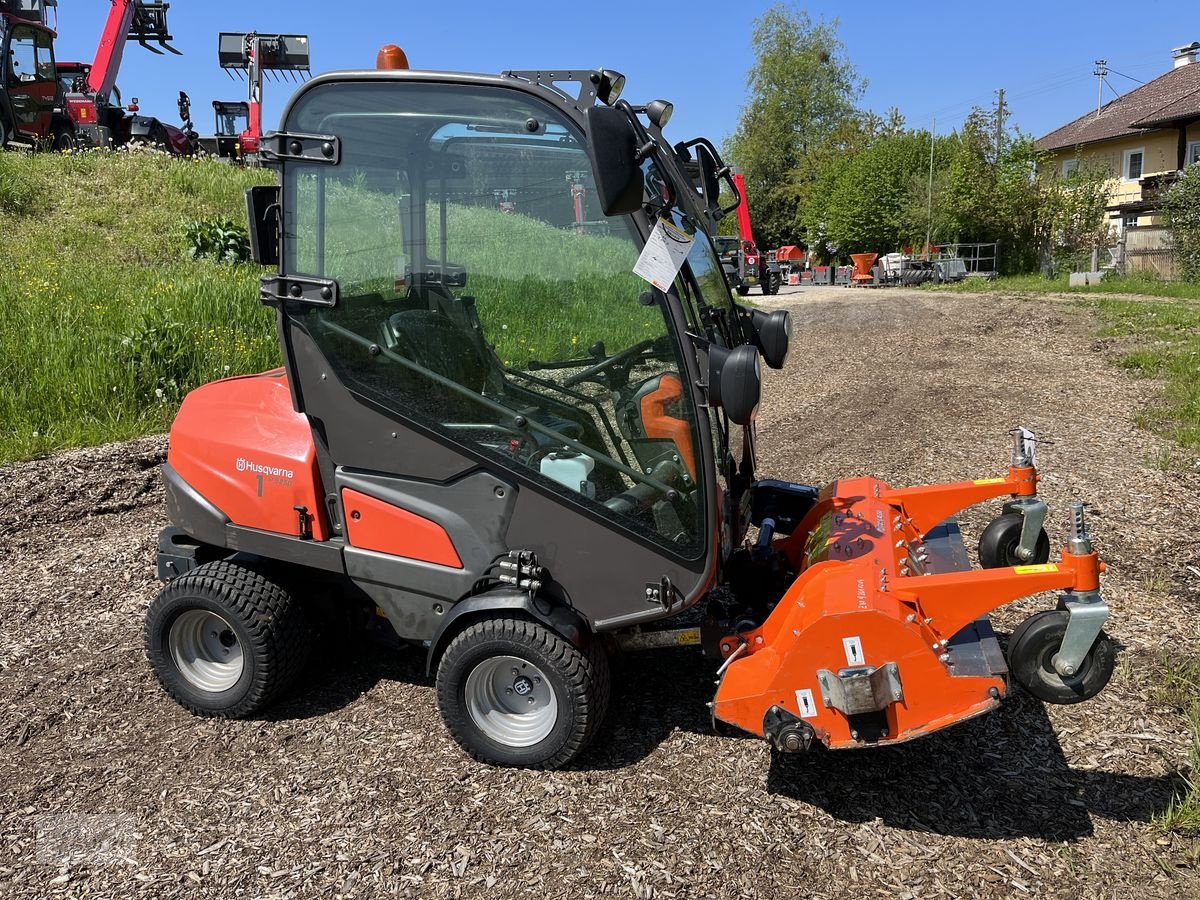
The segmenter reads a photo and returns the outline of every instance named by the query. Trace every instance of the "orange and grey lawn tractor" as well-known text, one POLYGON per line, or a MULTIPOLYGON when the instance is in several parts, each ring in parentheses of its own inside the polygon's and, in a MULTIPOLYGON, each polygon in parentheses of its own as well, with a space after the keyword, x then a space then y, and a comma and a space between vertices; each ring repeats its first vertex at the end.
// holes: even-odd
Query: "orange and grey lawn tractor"
POLYGON ((696 644, 718 671, 713 718, 765 738, 780 751, 885 746, 932 732, 994 709, 1016 683, 1043 701, 1068 704, 1095 696, 1111 677, 1115 650, 1101 628, 1109 612, 1099 593, 1101 565, 1077 505, 1060 558, 1051 563, 1031 433, 1017 430, 1008 474, 952 484, 897 489, 865 476, 816 487, 755 477, 755 425, 762 365, 782 367, 790 339, 789 313, 738 306, 713 245, 722 187, 738 200, 728 169, 707 139, 671 143, 662 136, 672 105, 659 100, 636 106, 623 98, 624 77, 610 70, 517 71, 486 75, 411 70, 393 47, 376 70, 326 74, 303 85, 259 150, 279 184, 250 189, 248 203, 255 259, 279 268, 261 281, 261 300, 275 311, 284 367, 262 374, 224 379, 189 393, 173 425, 164 473, 170 526, 162 533, 157 565, 166 585, 147 613, 146 650, 163 688, 189 710, 205 716, 247 717, 281 695, 306 660, 356 617, 423 652, 449 733, 471 756, 493 764, 558 768, 575 758, 597 731, 609 698, 609 655, 622 649, 696 644), (1059 591, 1059 605, 1028 618, 1002 650, 986 614, 1018 597, 1059 591), (953 517, 962 508, 993 499, 1004 503, 979 540, 980 568, 972 568, 953 517))

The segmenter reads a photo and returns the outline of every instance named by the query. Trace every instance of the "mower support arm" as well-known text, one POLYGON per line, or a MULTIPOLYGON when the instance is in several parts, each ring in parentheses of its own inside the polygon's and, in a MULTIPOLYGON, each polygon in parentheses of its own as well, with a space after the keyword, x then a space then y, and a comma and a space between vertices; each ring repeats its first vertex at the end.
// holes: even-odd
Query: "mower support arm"
POLYGON ((1097 594, 1100 574, 1103 568, 1096 553, 1079 555, 1064 551, 1061 562, 1036 565, 960 571, 896 579, 893 592, 898 599, 915 603, 926 624, 944 641, 981 616, 1018 598, 1048 591, 1063 590, 1088 596, 1097 594))
POLYGON ((1035 496, 1038 476, 1033 465, 1018 468, 1011 466, 1006 477, 1001 477, 898 489, 887 489, 880 492, 879 499, 899 508, 915 530, 924 536, 946 518, 961 510, 987 500, 1007 495, 1022 497, 1035 496))

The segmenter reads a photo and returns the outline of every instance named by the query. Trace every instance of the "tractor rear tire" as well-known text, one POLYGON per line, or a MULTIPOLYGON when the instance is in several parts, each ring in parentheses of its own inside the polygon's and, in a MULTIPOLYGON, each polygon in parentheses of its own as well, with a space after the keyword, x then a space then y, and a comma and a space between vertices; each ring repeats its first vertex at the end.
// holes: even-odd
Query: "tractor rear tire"
POLYGON ((1015 553, 1020 542, 1023 517, 1021 513, 1005 513, 988 524, 981 535, 979 543, 979 556, 981 566, 986 569, 1046 563, 1050 556, 1050 540, 1044 529, 1040 531, 1036 543, 1033 557, 1027 560, 1021 558, 1015 553))
POLYGON ((221 560, 203 564, 168 583, 147 611, 145 634, 146 654, 162 687, 172 698, 197 716, 239 719, 254 714, 277 698, 297 678, 307 657, 310 635, 303 609, 292 594, 273 578, 237 562, 221 560))
POLYGON ((1053 658, 1060 648, 1069 620, 1069 613, 1064 610, 1049 610, 1030 616, 1015 629, 1008 643, 1008 663, 1013 676, 1028 692, 1042 701, 1062 705, 1078 703, 1096 696, 1108 683, 1114 670, 1116 651, 1111 639, 1102 630, 1074 676, 1061 676, 1054 667, 1053 658))
POLYGON ((0 150, 6 150, 13 136, 12 129, 5 114, 0 111, 0 150))
POLYGON ((493 765, 557 770, 571 762, 593 740, 606 712, 611 688, 607 655, 597 641, 584 651, 538 621, 511 617, 495 617, 474 622, 452 639, 439 663, 436 677, 439 711, 454 740, 475 760, 493 765))

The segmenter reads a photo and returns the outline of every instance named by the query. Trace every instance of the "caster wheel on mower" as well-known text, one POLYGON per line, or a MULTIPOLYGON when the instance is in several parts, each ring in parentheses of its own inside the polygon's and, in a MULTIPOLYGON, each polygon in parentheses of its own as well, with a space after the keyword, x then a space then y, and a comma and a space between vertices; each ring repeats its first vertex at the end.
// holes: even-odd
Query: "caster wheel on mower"
POLYGON ((148 610, 145 629, 146 653, 159 681, 168 694, 195 715, 239 719, 257 712, 279 696, 299 673, 307 656, 309 632, 302 608, 288 591, 261 573, 228 560, 208 562, 169 582, 148 610))
POLYGON ((1050 556, 1050 539, 1043 528, 1039 533, 1033 557, 1027 560, 1017 557, 1016 551, 1020 541, 1023 517, 1020 513, 1006 513, 996 518, 984 529, 979 542, 979 553, 980 563, 983 568, 993 568, 1046 563, 1050 556))
POLYGON ((482 620, 467 627, 451 641, 439 663, 437 673, 438 704, 443 720, 456 742, 475 759, 492 765, 555 769, 566 765, 586 747, 600 726, 609 700, 609 667, 604 650, 596 643, 586 653, 541 623, 523 619, 502 617, 482 620))
POLYGON ((1115 646, 1102 630, 1074 676, 1064 677, 1055 670, 1052 660, 1060 648, 1070 615, 1065 610, 1052 610, 1035 614, 1020 624, 1009 639, 1008 664, 1015 679, 1032 695, 1045 702, 1060 704, 1078 703, 1096 696, 1107 684, 1113 672, 1115 661, 1115 646))

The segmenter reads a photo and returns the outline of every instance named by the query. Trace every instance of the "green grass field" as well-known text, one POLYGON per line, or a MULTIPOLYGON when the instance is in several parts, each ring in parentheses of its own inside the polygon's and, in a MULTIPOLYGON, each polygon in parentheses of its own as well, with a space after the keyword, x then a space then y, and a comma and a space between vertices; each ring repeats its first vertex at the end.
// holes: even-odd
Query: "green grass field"
MULTIPOLYGON (((177 160, 156 154, 90 153, 71 156, 0 153, 0 272, 0 457, 3 462, 166 430, 185 392, 222 375, 260 371, 280 364, 273 311, 258 302, 260 267, 191 259, 183 230, 188 221, 225 218, 244 223, 244 189, 274 179, 270 171, 237 169, 211 161, 177 160)), ((665 330, 658 310, 637 304, 645 283, 630 271, 638 253, 627 237, 583 234, 487 208, 449 207, 449 261, 465 267, 485 333, 505 363, 521 367, 531 359, 556 360, 585 357, 592 342, 603 341, 610 354, 665 330)), ((345 212, 340 225, 331 226, 325 261, 348 297, 371 289, 390 296, 399 236, 395 198, 371 191, 352 178, 329 189, 329 213, 345 212)), ((428 240, 433 255, 439 237, 432 225, 428 240)))
POLYGON ((1109 278, 1096 285, 1071 287, 1066 273, 1050 280, 1039 274, 1008 276, 988 281, 980 279, 970 279, 950 284, 923 286, 928 290, 956 293, 1043 294, 1049 293, 1086 294, 1122 294, 1200 300, 1200 285, 1181 282, 1169 282, 1149 277, 1134 276, 1109 278))
POLYGON ((0 463, 68 447, 88 445, 165 430, 185 389, 225 373, 260 370, 278 364, 272 312, 257 301, 258 267, 191 260, 182 233, 186 221, 223 216, 244 221, 244 188, 272 177, 268 172, 232 168, 209 161, 173 160, 157 154, 91 153, 68 156, 0 152, 0 336, 0 463))

